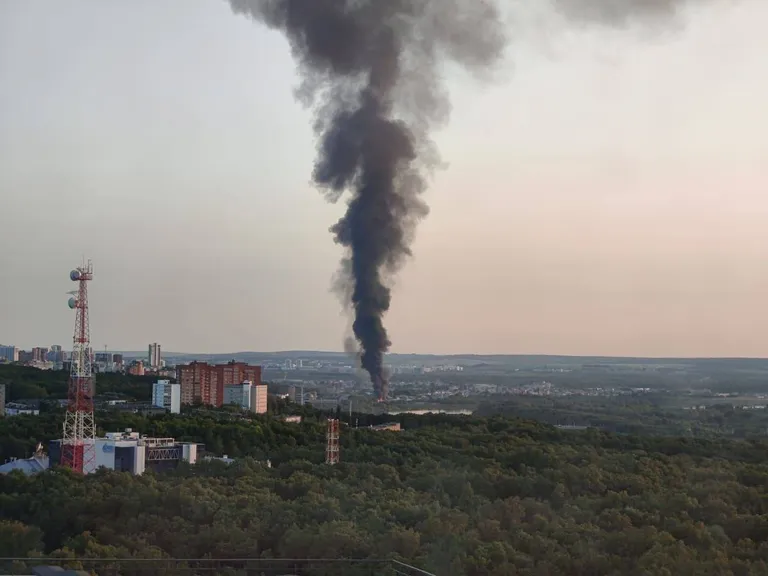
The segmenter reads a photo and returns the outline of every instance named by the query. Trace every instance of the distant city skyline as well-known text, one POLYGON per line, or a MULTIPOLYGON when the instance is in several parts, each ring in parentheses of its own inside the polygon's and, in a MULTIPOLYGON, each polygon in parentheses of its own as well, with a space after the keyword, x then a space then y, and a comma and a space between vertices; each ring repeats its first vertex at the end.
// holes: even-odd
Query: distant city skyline
MULTIPOLYGON (((768 354, 748 356, 690 355, 672 355, 596 354, 592 353, 582 354, 555 353, 545 352, 493 352, 487 353, 466 351, 462 352, 397 352, 391 351, 388 355, 402 356, 449 357, 472 356, 527 357, 600 358, 657 359, 661 360, 668 359, 694 360, 701 359, 745 359, 768 360, 768 354)), ((255 354, 253 355, 292 354, 299 358, 302 354, 319 355, 326 354, 344 356, 354 359, 352 355, 343 350, 319 349, 243 349, 241 350, 206 351, 173 350, 163 351, 163 357, 187 356, 192 357, 199 357, 255 354)), ((138 359, 146 363, 147 352, 139 349, 125 348, 110 348, 106 351, 111 354, 129 355, 131 359, 138 359)), ((94 354, 104 353, 104 347, 98 349, 94 348, 94 354)), ((20 350, 30 350, 36 347, 16 347, 20 350)))
MULTIPOLYGON (((768 72, 763 55, 768 53, 768 3, 757 0, 693 3, 677 25, 653 34, 645 30, 564 30, 562 20, 546 10, 516 13, 513 45, 496 81, 484 86, 445 69, 454 104, 451 122, 435 137, 447 167, 435 175, 426 196, 432 212, 418 230, 412 258, 394 281, 393 306, 386 319, 393 352, 551 354, 657 357, 761 357, 768 353, 763 327, 768 316, 768 194, 768 72)), ((341 254, 328 231, 345 207, 328 204, 310 184, 315 148, 309 114, 294 100, 295 66, 284 38, 232 13, 226 2, 191 0, 133 3, 14 0, 0 2, 0 297, 0 342, 25 348, 55 344, 70 349, 74 317, 67 307, 68 273, 84 256, 93 259, 95 276, 89 290, 93 349, 144 350, 153 341, 167 349, 218 354, 235 350, 342 349, 350 323, 331 287, 341 254)))

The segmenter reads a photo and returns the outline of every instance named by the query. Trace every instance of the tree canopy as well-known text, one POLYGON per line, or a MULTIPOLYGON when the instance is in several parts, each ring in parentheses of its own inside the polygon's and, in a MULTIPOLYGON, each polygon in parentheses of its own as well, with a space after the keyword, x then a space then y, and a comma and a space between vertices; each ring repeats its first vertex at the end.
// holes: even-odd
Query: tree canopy
MULTIPOLYGON (((405 432, 382 432, 342 427, 341 464, 324 465, 324 415, 304 407, 305 421, 291 425, 271 416, 243 419, 231 414, 200 412, 178 416, 105 415, 99 425, 116 429, 129 426, 144 433, 204 442, 209 451, 239 458, 231 466, 215 461, 182 466, 171 472, 136 476, 104 470, 82 478, 60 468, 28 478, 16 472, 0 479, 0 555, 88 558, 398 558, 440 575, 662 575, 666 574, 737 575, 768 574, 768 465, 764 462, 767 442, 621 435, 597 431, 561 431, 547 425, 508 417, 404 416, 405 432), (272 469, 259 462, 270 458, 272 469)), ((55 428, 55 412, 37 417, 16 417, 1 423, 3 439, 13 425, 18 443, 35 442, 55 428)), ((118 567, 121 574, 150 574, 151 568, 125 562, 118 567)), ((332 573, 371 574, 371 568, 349 567, 332 573)), ((327 568, 315 567, 311 573, 330 573, 327 568)), ((174 573, 168 566, 156 573, 174 573)))

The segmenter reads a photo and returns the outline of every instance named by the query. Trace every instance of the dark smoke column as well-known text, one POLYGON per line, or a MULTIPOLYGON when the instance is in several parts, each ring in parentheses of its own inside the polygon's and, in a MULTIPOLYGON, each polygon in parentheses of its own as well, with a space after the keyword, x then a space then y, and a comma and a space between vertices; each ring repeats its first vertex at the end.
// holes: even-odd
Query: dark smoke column
POLYGON ((354 309, 353 331, 361 349, 361 364, 369 374, 378 400, 386 400, 388 385, 382 358, 391 345, 382 320, 392 301, 387 280, 410 254, 410 246, 416 222, 428 212, 419 196, 436 156, 429 140, 429 129, 447 118, 448 106, 439 78, 438 65, 450 59, 477 71, 493 63, 502 52, 506 39, 493 0, 228 0, 234 12, 245 14, 285 33, 305 79, 299 92, 316 111, 315 129, 319 136, 318 155, 313 178, 334 202, 347 190, 351 193, 346 214, 331 228, 336 240, 348 250, 341 269, 346 283, 342 289, 354 309))

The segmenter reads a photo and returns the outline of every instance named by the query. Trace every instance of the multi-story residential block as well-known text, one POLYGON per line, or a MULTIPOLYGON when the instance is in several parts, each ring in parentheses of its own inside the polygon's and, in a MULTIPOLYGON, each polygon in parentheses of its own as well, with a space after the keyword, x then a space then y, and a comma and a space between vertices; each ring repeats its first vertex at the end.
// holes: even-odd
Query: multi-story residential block
POLYGON ((38 347, 33 347, 31 353, 33 362, 46 363, 49 350, 48 348, 38 347))
POLYGON ((181 389, 181 404, 191 404, 197 401, 211 405, 217 405, 216 398, 211 396, 210 377, 210 367, 207 363, 195 361, 187 365, 177 366, 177 381, 180 385, 181 389))
POLYGON ((245 410, 250 410, 252 386, 250 382, 243 382, 245 383, 238 384, 226 385, 224 388, 223 404, 228 405, 236 405, 245 410))
POLYGON ((141 376, 145 375, 145 367, 143 361, 139 360, 135 360, 129 365, 128 370, 129 374, 137 376, 141 376))
POLYGON ((225 402, 224 397, 225 387, 249 382, 255 386, 261 385, 261 366, 252 366, 246 363, 233 361, 223 365, 213 365, 203 362, 193 362, 189 364, 177 366, 177 381, 181 386, 181 404, 189 404, 199 401, 204 404, 221 407, 225 402))
POLYGON ((152 405, 166 409, 175 414, 180 413, 181 399, 181 386, 177 383, 172 383, 168 380, 159 380, 153 385, 152 396, 152 405))
POLYGON ((8 346, 0 345, 0 359, 4 360, 8 362, 19 362, 19 349, 14 346, 8 346))
POLYGON ((256 385, 253 385, 251 390, 250 407, 251 411, 258 414, 265 414, 268 410, 268 388, 266 384, 260 384, 256 385))
POLYGON ((248 380, 239 384, 225 385, 224 390, 223 403, 230 405, 239 405, 242 409, 257 413, 267 413, 267 386, 263 384, 255 385, 248 380))

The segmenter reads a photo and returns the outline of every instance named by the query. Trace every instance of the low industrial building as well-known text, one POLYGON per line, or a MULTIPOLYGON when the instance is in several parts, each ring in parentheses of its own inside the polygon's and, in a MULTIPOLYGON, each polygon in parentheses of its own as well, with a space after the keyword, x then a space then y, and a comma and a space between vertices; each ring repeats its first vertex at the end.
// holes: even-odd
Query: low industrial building
POLYGON ((375 431, 401 431, 401 426, 399 422, 392 422, 376 425, 371 426, 371 429, 375 431))
POLYGON ((39 402, 35 405, 24 403, 9 402, 4 405, 4 416, 9 416, 28 415, 39 416, 39 402))
MULTIPOLYGON (((90 469, 83 472, 91 473, 102 467, 112 470, 124 471, 139 475, 146 470, 160 471, 175 468, 182 462, 193 464, 197 461, 198 443, 178 442, 172 438, 155 438, 143 436, 129 429, 124 432, 107 433, 105 437, 95 439, 95 457, 90 469)), ((60 463, 61 453, 61 440, 55 440, 49 444, 49 457, 50 467, 60 463)))
POLYGON ((43 471, 49 467, 49 460, 48 456, 44 454, 42 445, 38 444, 35 453, 32 457, 24 459, 12 458, 8 460, 0 466, 0 474, 7 474, 15 470, 18 470, 27 475, 32 475, 43 471))
POLYGON ((48 456, 40 457, 35 456, 25 459, 11 458, 0 466, 0 474, 7 474, 17 469, 27 475, 32 475, 43 471, 49 467, 48 456))
MULTIPOLYGON (((212 462, 220 462, 224 463, 228 465, 235 463, 237 460, 234 458, 232 458, 225 454, 221 457, 209 455, 202 456, 202 460, 212 462)), ((271 461, 268 459, 264 461, 259 462, 267 468, 272 468, 271 461)))
POLYGON ((120 412, 138 414, 145 416, 154 416, 166 414, 168 410, 154 405, 150 402, 115 401, 116 400, 104 401, 95 398, 94 403, 96 410, 107 410, 115 412, 120 412))

